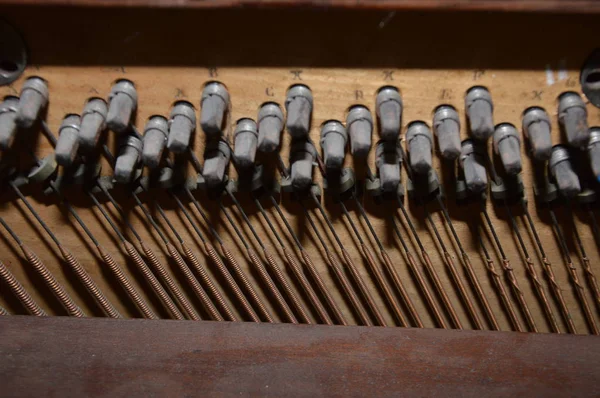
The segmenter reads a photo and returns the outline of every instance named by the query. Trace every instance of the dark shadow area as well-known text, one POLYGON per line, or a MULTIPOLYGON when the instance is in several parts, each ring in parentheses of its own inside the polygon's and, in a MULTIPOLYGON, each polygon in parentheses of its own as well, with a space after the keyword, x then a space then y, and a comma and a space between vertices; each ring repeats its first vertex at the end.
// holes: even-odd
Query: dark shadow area
MULTIPOLYGON (((548 14, 463 12, 457 13, 404 11, 390 15, 388 11, 325 9, 210 9, 94 8, 44 7, 32 8, 13 6, 3 9, 5 19, 23 33, 31 55, 30 63, 34 65, 101 65, 119 69, 125 66, 191 66, 211 68, 245 66, 383 68, 482 69, 543 69, 549 54, 560 54, 574 45, 589 49, 597 46, 595 27, 596 16, 548 14), (563 34, 576 27, 579 33, 575 41, 563 34)), ((580 66, 589 53, 582 50, 581 59, 568 59, 580 66)), ((212 75, 218 77, 218 68, 212 75)))

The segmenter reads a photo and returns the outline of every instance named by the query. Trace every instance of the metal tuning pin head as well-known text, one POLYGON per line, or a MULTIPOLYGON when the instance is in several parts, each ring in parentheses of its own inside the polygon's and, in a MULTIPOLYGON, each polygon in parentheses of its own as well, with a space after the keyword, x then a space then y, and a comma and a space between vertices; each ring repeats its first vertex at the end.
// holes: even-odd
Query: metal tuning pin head
POLYGON ((596 178, 600 183, 600 127, 590 127, 590 139, 588 145, 588 154, 592 170, 596 178))
POLYGON ((460 164, 463 170, 466 184, 468 189, 472 192, 476 194, 482 193, 486 190, 488 183, 486 168, 484 164, 482 149, 474 140, 468 139, 462 142, 461 149, 460 164))
POLYGON ((100 137, 101 132, 105 129, 108 110, 108 105, 102 98, 90 98, 85 105, 81 117, 80 130, 79 134, 81 148, 87 151, 91 151, 96 147, 100 137))
POLYGON ((566 197, 572 197, 576 195, 581 191, 581 187, 579 179, 577 175, 574 171, 571 164, 569 151, 565 146, 559 145, 555 145, 552 149, 549 165, 550 171, 555 180, 562 195, 566 197))
POLYGON ((55 156, 56 162, 64 167, 69 167, 74 161, 76 157, 80 143, 79 130, 80 132, 80 116, 75 114, 67 114, 63 120, 59 129, 59 135, 55 149, 55 156))
POLYGON ((549 159, 552 151, 551 126, 550 118, 547 113, 543 108, 537 107, 530 107, 524 111, 522 121, 524 134, 529 143, 533 157, 537 160, 544 161, 549 159))
POLYGON ((433 119, 433 126, 434 132, 437 138, 438 146, 442 157, 449 160, 454 160, 458 158, 461 152, 460 129, 460 118, 458 113, 454 107, 450 105, 441 105, 435 109, 433 119))
POLYGON ((493 137, 493 145, 495 153, 499 155, 505 170, 507 174, 513 176, 518 174, 522 171, 520 144, 519 134, 516 129, 515 126, 509 123, 501 123, 496 126, 493 137))
POLYGON ((17 129, 16 119, 19 102, 19 98, 14 96, 6 96, 0 106, 0 149, 5 150, 11 147, 15 137, 17 129))
POLYGON ((380 136, 383 141, 397 141, 400 133, 403 105, 400 93, 396 87, 386 86, 379 89, 376 99, 376 112, 379 119, 380 129, 380 136))
POLYGON ((286 124, 289 132, 293 138, 307 138, 310 128, 313 105, 313 98, 312 93, 309 87, 305 85, 298 84, 290 87, 287 92, 287 97, 285 102, 285 106, 287 113, 287 119, 286 124))
POLYGON ((406 135, 407 148, 410 155, 410 162, 411 168, 417 175, 425 175, 432 169, 432 156, 433 136, 427 124, 421 121, 416 121, 409 124, 406 135))
POLYGON ((49 97, 49 92, 47 83, 44 79, 34 76, 26 79, 21 90, 20 95, 16 119, 16 122, 19 127, 27 128, 31 127, 38 118, 41 112, 47 105, 49 97))
POLYGON ((344 161, 348 136, 347 132, 342 123, 336 120, 329 120, 322 124, 321 131, 321 137, 320 141, 323 152, 325 166, 327 170, 341 170, 344 161))
POLYGON ((350 108, 346 120, 347 129, 350 136, 350 144, 352 155, 357 158, 366 158, 368 155, 371 148, 372 142, 373 120, 370 112, 368 108, 362 105, 355 105, 350 108))
POLYGON ((45 181, 54 175, 58 167, 55 157, 54 152, 39 161, 37 166, 31 169, 27 177, 28 181, 35 184, 44 182, 45 181))
POLYGON ((167 144, 167 148, 174 153, 182 153, 189 149, 192 135, 196 127, 196 120, 195 109, 192 104, 187 101, 177 101, 171 111, 169 123, 169 132, 167 144))
POLYGON ((578 93, 572 92, 565 92, 560 95, 558 99, 559 103, 558 108, 558 118, 565 131, 569 145, 576 148, 584 148, 588 143, 590 137, 587 118, 587 110, 584 101, 578 93))
POLYGON ((117 133, 121 133, 127 130, 137 106, 138 97, 134 83, 126 79, 120 79, 112 86, 109 98, 109 105, 107 119, 107 124, 110 129, 117 133))
POLYGON ((238 120, 234 134, 234 157, 238 166, 242 168, 250 168, 254 163, 258 142, 258 132, 256 123, 251 118, 245 118, 238 120))
POLYGON ((204 154, 204 161, 203 176, 209 189, 216 187, 222 184, 224 179, 226 170, 231 158, 231 152, 227 143, 222 140, 214 140, 208 142, 204 154))
POLYGON ((169 127, 167 119, 162 116, 157 115, 155 116, 151 116, 145 125, 143 138, 142 161, 144 165, 151 169, 154 169, 158 167, 162 158, 168 135, 168 129, 169 127))
POLYGON ((397 142, 389 142, 381 140, 376 144, 376 164, 381 184, 382 191, 387 192, 395 192, 400 184, 400 164, 402 159, 397 142))
POLYGON ((281 140, 281 134, 283 130, 284 122, 284 115, 279 105, 273 102, 269 102, 262 105, 258 114, 258 150, 265 153, 270 153, 275 151, 279 148, 281 140))
POLYGON ((471 132, 474 139, 481 141, 486 141, 494 133, 493 112, 493 104, 490 92, 484 86, 473 86, 467 92, 465 98, 465 106, 471 132))
POLYGON ((129 183, 133 178, 137 169, 142 153, 142 141, 133 135, 123 135, 120 139, 119 152, 115 162, 114 173, 114 178, 117 183, 129 183))
POLYGON ((317 154, 313 144, 306 140, 300 139, 293 141, 290 148, 291 182, 295 191, 304 191, 310 187, 312 183, 313 167, 317 154))
POLYGON ((201 105, 200 124, 205 134, 210 138, 221 137, 225 122, 225 116, 230 104, 230 97, 226 88, 222 83, 216 82, 210 82, 205 86, 202 94, 200 106, 201 105))

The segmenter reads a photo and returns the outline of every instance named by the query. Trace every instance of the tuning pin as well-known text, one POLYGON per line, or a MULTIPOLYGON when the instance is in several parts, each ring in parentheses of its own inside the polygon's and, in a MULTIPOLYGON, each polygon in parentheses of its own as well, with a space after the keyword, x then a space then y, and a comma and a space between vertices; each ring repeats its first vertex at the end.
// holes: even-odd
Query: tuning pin
POLYGON ((27 176, 27 180, 31 183, 35 184, 44 182, 54 175, 58 167, 58 165, 55 159, 55 154, 51 153, 44 158, 39 161, 37 165, 31 169, 27 176))
POLYGON ((19 102, 16 119, 16 122, 19 127, 27 128, 31 127, 38 118, 41 111, 48 104, 49 93, 47 84, 45 80, 39 77, 30 77, 25 81, 21 90, 19 102))
POLYGON ((590 130, 590 139, 588 145, 588 153, 593 173, 597 180, 600 182, 600 127, 591 127, 590 130))
POLYGON ((588 144, 589 138, 589 131, 587 119, 587 110, 585 104, 580 95, 574 92, 566 92, 559 95, 558 118, 565 131, 569 145, 578 148, 583 148, 588 144))
POLYGON ((242 168, 246 168, 251 167, 254 163, 257 148, 258 136, 257 126, 253 119, 247 118, 238 120, 234 134, 234 157, 238 166, 242 168))
POLYGON ((120 133, 125 132, 130 123, 137 106, 137 92, 135 88, 134 83, 126 79, 120 79, 112 86, 109 98, 109 105, 107 119, 107 125, 113 132, 120 133))
POLYGON ((114 173, 114 179, 120 183, 127 183, 131 181, 137 168, 142 152, 142 141, 133 135, 125 135, 120 138, 119 152, 115 162, 114 173))
POLYGON ((56 162, 64 167, 69 167, 74 162, 80 143, 79 133, 80 129, 80 116, 75 114, 67 114, 63 120, 59 129, 59 134, 55 149, 55 156, 56 162))
POLYGON ((493 114, 493 104, 491 95, 487 88, 480 86, 474 86, 467 91, 465 99, 465 106, 472 135, 474 139, 481 141, 486 141, 494 133, 493 114))
POLYGON ((82 149, 89 151, 93 150, 96 146, 99 140, 101 132, 106 128, 106 119, 108 111, 108 107, 105 101, 100 98, 90 98, 85 105, 81 117, 79 139, 82 149))
POLYGON ((226 170, 230 160, 231 152, 227 143, 222 140, 214 140, 207 143, 204 155, 205 163, 204 161, 203 176, 209 189, 210 188, 218 186, 223 182, 226 170))
POLYGON ((360 105, 354 105, 349 111, 346 120, 347 129, 350 136, 350 143, 352 155, 358 158, 366 158, 371 148, 372 133, 373 127, 373 120, 370 112, 367 107, 360 105))
POLYGON ((408 150, 410 154, 410 162, 411 168, 417 175, 426 175, 432 167, 432 154, 433 136, 427 124, 421 121, 416 121, 409 124, 406 135, 406 139, 408 150))
POLYGON ((174 153, 182 153, 188 149, 190 144, 191 138, 196 126, 196 119, 195 110, 192 104, 186 101, 179 101, 175 103, 170 115, 168 140, 167 143, 167 148, 174 153))
POLYGON ((168 135, 168 122, 166 118, 157 115, 150 117, 145 126, 143 138, 142 161, 144 165, 151 169, 158 167, 162 158, 168 135))
POLYGON ((395 192, 400 184, 400 164, 402 159, 397 142, 389 142, 381 140, 377 143, 375 152, 376 158, 376 164, 381 184, 381 189, 385 192, 395 192))
POLYGON ((341 122, 334 120, 324 122, 321 128, 321 138, 320 142, 322 147, 325 166, 327 170, 339 170, 342 168, 344 161, 346 145, 348 135, 344 127, 341 122))
POLYGON ((376 110, 380 125, 380 136, 383 141, 396 141, 400 134, 403 105, 401 96, 397 88, 391 86, 381 87, 376 98, 376 110))
POLYGON ((16 121, 17 109, 18 111, 19 98, 14 96, 6 96, 0 106, 0 149, 5 150, 11 147, 14 140, 17 129, 16 121))
POLYGON ((313 165, 316 159, 317 154, 313 144, 306 140, 300 139, 293 141, 290 150, 291 180, 294 190, 299 191, 303 191, 310 187, 312 183, 313 165))
POLYGON ((438 146, 441 154, 445 159, 452 160, 457 159, 461 152, 460 129, 460 119, 458 113, 454 107, 449 105, 441 105, 434 110, 433 125, 434 132, 437 138, 438 146))
POLYGON ((539 107, 530 107, 524 111, 522 123, 524 134, 529 143, 531 148, 531 152, 535 159, 542 161, 548 160, 552 151, 551 128, 550 118, 544 109, 539 107))
POLYGON ((462 141, 461 150, 460 163, 464 173, 465 181, 468 189, 476 195, 485 191, 488 183, 486 170, 483 157, 482 148, 474 141, 470 139, 462 141))
POLYGON ((502 123, 496 126, 493 137, 493 144, 495 153, 499 155, 505 170, 507 174, 513 176, 518 174, 522 171, 520 145, 520 138, 515 126, 509 123, 502 123))
POLYGON ((553 146, 549 163, 550 172, 555 179, 561 194, 566 197, 572 197, 578 194, 581 190, 580 182, 578 176, 574 171, 570 162, 570 157, 567 147, 560 145, 553 146))
POLYGON ((284 118, 283 113, 279 105, 273 102, 269 102, 262 105, 258 114, 258 150, 267 153, 274 152, 279 147, 284 123, 284 118))
POLYGON ((590 127, 590 139, 588 145, 588 154, 590 161, 591 167, 595 177, 600 183, 600 127, 590 127))
POLYGON ((286 122, 287 128, 293 138, 307 138, 310 128, 311 118, 313 106, 313 97, 310 88, 304 85, 298 84, 290 87, 287 92, 287 97, 285 102, 285 106, 287 113, 287 120, 286 122))
POLYGON ((225 86, 218 82, 211 82, 205 86, 202 94, 201 103, 200 125, 205 133, 209 138, 214 138, 222 135, 223 127, 224 127, 225 115, 230 103, 230 96, 225 86))

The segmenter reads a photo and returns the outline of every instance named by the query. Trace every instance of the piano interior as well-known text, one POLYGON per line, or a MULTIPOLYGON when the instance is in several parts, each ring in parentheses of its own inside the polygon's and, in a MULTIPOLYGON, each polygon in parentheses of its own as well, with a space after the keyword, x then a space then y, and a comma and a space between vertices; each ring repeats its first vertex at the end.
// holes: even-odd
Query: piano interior
POLYGON ((596 52, 598 3, 591 1, 512 2, 458 1, 268 2, 178 2, 4 1, 1 44, 0 175, 0 278, 1 379, 9 395, 199 394, 224 395, 597 395, 600 307, 600 239, 598 201, 600 170, 600 53, 596 52))

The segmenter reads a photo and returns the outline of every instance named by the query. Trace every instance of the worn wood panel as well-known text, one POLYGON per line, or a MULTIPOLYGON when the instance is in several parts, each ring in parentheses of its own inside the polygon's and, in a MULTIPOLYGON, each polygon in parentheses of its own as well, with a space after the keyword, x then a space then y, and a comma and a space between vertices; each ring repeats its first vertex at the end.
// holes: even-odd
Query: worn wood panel
POLYGON ((597 1, 591 0, 496 0, 341 0, 202 0, 129 0, 123 1, 113 0, 0 0, 0 3, 13 4, 79 6, 96 7, 100 6, 121 7, 171 7, 194 8, 277 7, 301 7, 373 9, 406 10, 445 10, 454 11, 458 10, 536 12, 560 12, 587 13, 600 11, 600 7, 597 1))
POLYGON ((594 337, 460 331, 378 328, 275 325, 268 327, 253 324, 179 321, 159 322, 136 320, 75 320, 66 318, 36 319, 30 317, 0 318, 0 379, 4 394, 12 396, 37 396, 42 395, 103 397, 151 395, 170 396, 297 396, 310 397, 333 396, 459 396, 463 397, 494 396, 597 396, 600 392, 597 381, 599 376, 600 341, 594 337))
MULTIPOLYGON (((432 109, 441 103, 451 103, 464 114, 463 93, 475 83, 489 86, 495 102, 495 122, 507 121, 520 127, 520 113, 530 105, 545 106, 552 116, 555 143, 562 141, 556 119, 556 97, 564 90, 579 90, 577 82, 581 63, 596 45, 593 17, 559 15, 408 13, 392 16, 384 12, 280 10, 201 10, 89 9, 5 7, 5 17, 22 31, 31 51, 31 63, 24 76, 40 75, 49 80, 51 95, 47 118, 51 128, 56 132, 65 113, 81 111, 85 99, 94 95, 106 96, 114 79, 125 76, 137 84, 140 99, 136 125, 141 129, 150 114, 167 114, 172 103, 179 98, 188 99, 198 106, 203 83, 217 78, 228 86, 232 99, 231 123, 244 116, 255 117, 260 104, 270 99, 283 103, 287 87, 300 80, 312 88, 316 102, 311 137, 317 142, 321 122, 333 118, 344 119, 347 107, 362 102, 373 110, 376 90, 387 83, 400 87, 405 105, 403 124, 419 119, 430 122, 432 109)), ((111 299, 126 315, 137 316, 104 269, 79 227, 67 221, 53 200, 36 194, 32 200, 66 246, 75 253, 111 299)), ((0 213, 49 266, 90 314, 99 314, 59 262, 57 253, 23 206, 7 194, 0 213)), ((447 185, 448 203, 454 223, 504 330, 510 329, 469 227, 476 220, 474 210, 455 207, 451 185, 447 185)), ((527 276, 516 241, 501 208, 490 213, 541 331, 549 330, 527 276)), ((428 327, 434 326, 407 269, 390 226, 384 220, 390 207, 377 207, 365 201, 372 220, 428 327)), ((545 212, 530 204, 533 215, 580 333, 587 331, 545 212)), ((3 233, 1 258, 52 314, 63 312, 47 295, 7 234, 3 233)), ((420 208, 411 205, 410 212, 465 328, 471 326, 450 280, 420 208)), ((285 200, 287 213, 351 323, 353 319, 325 265, 323 254, 299 216, 299 207, 285 200)), ((122 264, 126 264, 108 227, 86 199, 74 191, 69 196, 102 243, 122 264)), ((337 206, 329 206, 337 231, 366 278, 381 309, 385 307, 364 266, 348 226, 342 221, 337 206)), ((600 259, 586 214, 578 215, 578 226, 596 273, 600 259)), ((227 243, 241 259, 245 259, 241 247, 216 210, 216 205, 203 197, 227 243)), ((243 202, 269 249, 278 250, 251 202, 243 202)), ((157 238, 133 211, 130 216, 166 264, 166 257, 157 238)), ((197 242, 188 226, 171 210, 172 218, 187 242, 197 242)), ((434 218, 458 265, 458 255, 438 214, 434 218)), ((531 167, 523 150, 527 194, 531 197, 531 167)), ((14 313, 24 312, 7 294, 2 294, 2 303, 14 313)), ((517 220, 531 253, 537 252, 521 219, 517 220)), ((22 80, 0 90, 2 96, 19 91, 22 80)), ((600 112, 589 105, 590 124, 600 123, 600 112)), ((46 139, 38 137, 39 154, 51 151, 46 139)), ((569 233, 569 247, 580 272, 581 264, 569 233)), ((202 154, 204 139, 199 131, 195 143, 197 154, 202 154)), ((120 200, 128 210, 133 206, 131 199, 121 193, 120 200)), ((436 169, 447 179, 449 171, 436 162, 436 169)), ((540 257, 534 257, 536 268, 541 275, 540 257)), ((159 196, 162 203, 172 209, 174 204, 159 196)), ((281 153, 287 158, 288 136, 281 153)), ((597 317, 597 310, 588 291, 588 299, 597 317)), ((362 236, 369 236, 365 224, 361 226, 362 236)), ((384 310, 387 321, 393 324, 390 314, 384 310)))

